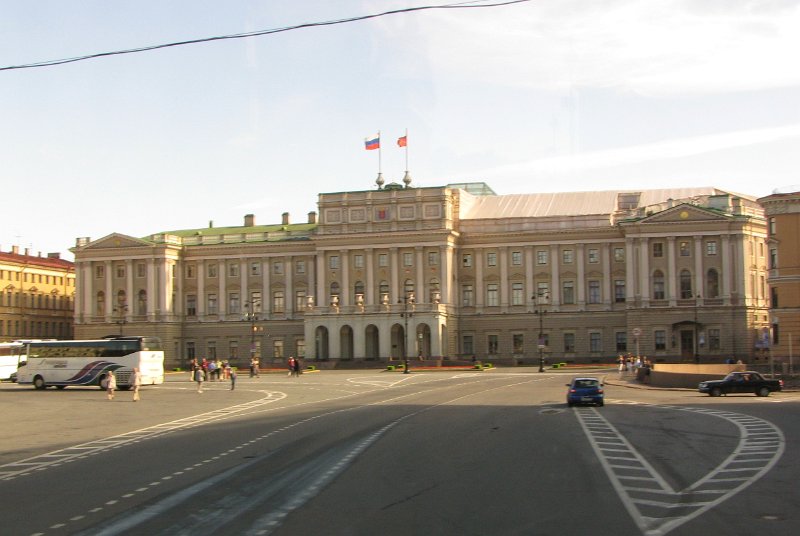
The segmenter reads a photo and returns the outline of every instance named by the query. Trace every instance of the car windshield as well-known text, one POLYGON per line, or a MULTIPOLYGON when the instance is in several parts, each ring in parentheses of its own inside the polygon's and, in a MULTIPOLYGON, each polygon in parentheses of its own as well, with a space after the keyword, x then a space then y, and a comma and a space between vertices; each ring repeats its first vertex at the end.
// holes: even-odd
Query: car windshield
POLYGON ((575 380, 573 384, 575 388, 584 388, 597 387, 599 382, 596 380, 575 380))

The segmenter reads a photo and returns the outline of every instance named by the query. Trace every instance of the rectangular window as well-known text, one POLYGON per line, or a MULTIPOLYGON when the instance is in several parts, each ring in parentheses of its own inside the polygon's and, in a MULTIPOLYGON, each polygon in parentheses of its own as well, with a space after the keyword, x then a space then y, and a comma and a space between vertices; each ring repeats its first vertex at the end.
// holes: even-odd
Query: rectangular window
POLYGON ((564 353, 575 353, 575 334, 570 332, 564 334, 564 353))
POLYGON ((136 268, 136 276, 139 278, 144 278, 146 275, 146 268, 145 263, 137 263, 136 268))
POLYGON ((277 339, 273 341, 273 357, 277 359, 282 359, 284 356, 284 341, 281 339, 277 339))
POLYGON ((570 281, 566 281, 562 283, 562 304, 575 304, 574 282, 570 281))
POLYGON ((771 236, 776 234, 777 230, 776 224, 776 220, 774 217, 770 217, 769 220, 769 233, 771 236))
POLYGON ((217 265, 213 263, 212 264, 208 264, 207 269, 207 277, 212 278, 216 278, 217 276, 217 265))
POLYGON ((691 251, 690 244, 688 241, 680 241, 679 244, 679 252, 680 256, 689 256, 691 255, 691 251))
POLYGON ((213 293, 207 294, 207 314, 217 314, 217 295, 213 293))
POLYGON ((196 306, 197 308, 196 299, 196 295, 186 295, 186 312, 187 316, 196 316, 196 306))
MULTIPOLYGON (((101 279, 99 278, 104 278, 105 273, 103 265, 97 265, 95 268, 95 274, 96 278, 101 279)), ((29 274, 25 274, 24 282, 25 281, 27 281, 27 275, 29 274)))
POLYGON ((487 306, 491 306, 494 307, 499 306, 499 287, 497 283, 491 283, 487 285, 487 306))
POLYGON ((274 291, 273 294, 273 307, 272 311, 275 313, 283 313, 285 306, 285 297, 283 291, 274 291))
POLYGON ((777 269, 778 267, 778 263, 777 259, 778 257, 778 253, 777 249, 773 248, 770 249, 769 258, 769 268, 772 269, 777 269))
POLYGON ((663 246, 665 245, 661 242, 654 242, 652 245, 652 256, 655 258, 662 258, 664 253, 663 246))
POLYGON ((537 264, 540 265, 546 265, 548 262, 548 251, 546 250, 537 250, 536 252, 537 260, 537 264))
POLYGON ((250 300, 249 304, 244 304, 249 306, 250 312, 256 313, 260 313, 262 310, 262 299, 261 301, 262 296, 260 291, 252 291, 250 296, 250 300))
POLYGON ((196 354, 195 343, 190 341, 186 343, 186 356, 188 360, 193 360, 196 358, 196 354))
POLYGON ((305 260, 297 260, 295 263, 295 274, 300 275, 302 275, 306 273, 306 264, 305 260))
POLYGON ((207 344, 207 352, 208 356, 207 357, 209 361, 212 360, 216 360, 217 356, 217 354, 216 341, 209 341, 207 344))
POLYGON ((296 290, 295 293, 295 311, 301 311, 305 309, 307 304, 307 295, 305 290, 296 290))
POLYGON ((545 282, 538 282, 536 292, 536 299, 538 303, 549 303, 549 283, 545 282))
POLYGON ((601 286, 599 280, 590 280, 588 283, 588 303, 593 304, 597 304, 601 303, 601 286))
POLYGON ((462 255, 462 266, 466 268, 468 267, 472 267, 472 255, 467 253, 462 255))
POLYGON ((240 296, 238 292, 233 292, 229 294, 229 310, 228 312, 232 314, 236 314, 240 313, 240 296))
POLYGON ((625 262, 625 249, 622 247, 615 247, 614 250, 614 261, 617 262, 625 262))
POLYGON ((572 264, 574 260, 574 254, 573 250, 569 249, 565 250, 563 250, 562 255, 562 262, 565 264, 572 264))
POLYGON ((229 341, 228 357, 229 361, 233 361, 238 359, 239 355, 238 341, 229 341))
POLYGON ((494 334, 487 335, 487 352, 489 356, 493 356, 497 355, 499 346, 498 339, 498 335, 494 334))
POLYGON ((489 267, 493 267, 497 266, 497 253, 495 252, 488 252, 487 255, 487 266, 489 267))
POLYGON ((522 252, 518 251, 514 251, 511 253, 511 257, 512 265, 515 266, 521 266, 522 264, 522 252))
POLYGON ((602 351, 602 343, 601 334, 598 332, 589 332, 589 349, 591 353, 597 353, 602 351))
POLYGON ((666 350, 666 331, 662 330, 656 330, 654 333, 654 343, 656 351, 662 351, 666 350))
POLYGON ((234 278, 240 277, 239 276, 239 264, 235 262, 232 262, 228 264, 228 276, 234 278))
POLYGON ((439 252, 433 251, 429 251, 428 254, 428 265, 431 266, 437 266, 439 263, 439 252))
POLYGON ((512 335, 512 354, 524 354, 524 339, 523 334, 516 333, 512 335))
POLYGON ((337 255, 333 255, 329 257, 329 268, 333 270, 339 269, 339 256, 337 255))
POLYGON ((709 350, 720 350, 720 330, 715 328, 708 330, 708 338, 709 350))
POLYGON ((301 358, 305 358, 306 354, 305 346, 305 342, 304 338, 299 338, 301 339, 297 339, 295 344, 296 346, 296 355, 301 358))
MULTIPOLYGON (((272 273, 275 275, 283 275, 284 271, 284 262, 281 260, 277 261, 272 262, 272 273)), ((258 274, 253 274, 256 275, 258 274)))
POLYGON ((706 255, 709 256, 713 256, 717 255, 717 242, 715 241, 710 241, 706 242, 706 255))
POLYGON ((588 262, 593 264, 598 263, 599 263, 600 260, 599 255, 599 250, 593 248, 588 250, 588 262))
POLYGON ((615 280, 614 283, 615 303, 624 303, 626 300, 626 293, 625 280, 615 280))
POLYGON ((261 271, 261 263, 259 262, 251 262, 250 267, 250 275, 252 276, 256 276, 260 275, 261 271))
POLYGON ((116 277, 119 278, 124 278, 125 276, 125 266, 121 264, 120 264, 116 266, 116 277))
POLYGON ((378 266, 381 267, 388 267, 389 262, 388 261, 388 254, 384 253, 382 253, 378 255, 378 266))
POLYGON ((519 282, 513 282, 511 290, 511 305, 525 305, 524 288, 523 283, 519 282))
POLYGON ((462 347, 463 353, 467 356, 474 356, 474 340, 472 335, 463 335, 462 340, 462 347))
POLYGON ((474 306, 473 299, 473 285, 462 285, 462 306, 474 306))
POLYGON ((404 252, 403 255, 403 265, 407 267, 409 266, 413 266, 413 253, 409 252, 404 252))
POLYGON ((616 352, 627 352, 627 333, 623 331, 615 332, 615 344, 616 352))
POLYGON ((364 256, 361 254, 355 254, 353 258, 354 269, 355 268, 359 269, 364 268, 364 256))

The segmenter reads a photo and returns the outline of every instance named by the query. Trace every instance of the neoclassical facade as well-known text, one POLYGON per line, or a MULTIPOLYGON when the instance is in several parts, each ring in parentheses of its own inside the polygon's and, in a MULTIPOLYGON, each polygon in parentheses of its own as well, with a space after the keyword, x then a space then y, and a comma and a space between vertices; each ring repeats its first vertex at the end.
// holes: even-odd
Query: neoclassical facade
POLYGON ((13 246, 11 252, 0 252, 0 341, 4 342, 23 339, 55 338, 66 339, 73 338, 73 302, 75 291, 74 263, 60 258, 59 253, 32 255, 27 247, 22 254, 17 246, 13 246))
POLYGON ((98 240, 79 238, 75 248, 77 283, 75 326, 77 338, 121 332, 160 336, 165 342, 169 362, 177 364, 195 356, 229 358, 243 362, 255 353, 265 364, 295 355, 318 360, 473 359, 515 363, 535 362, 540 355, 554 362, 609 362, 622 352, 645 355, 655 360, 718 362, 728 359, 754 359, 759 332, 768 325, 766 244, 767 232, 764 211, 754 199, 711 188, 497 195, 481 183, 418 188, 393 184, 375 190, 319 194, 318 208, 305 223, 292 224, 287 213, 280 224, 258 226, 253 215, 245 216, 242 226, 187 229, 137 238, 114 233, 98 240))

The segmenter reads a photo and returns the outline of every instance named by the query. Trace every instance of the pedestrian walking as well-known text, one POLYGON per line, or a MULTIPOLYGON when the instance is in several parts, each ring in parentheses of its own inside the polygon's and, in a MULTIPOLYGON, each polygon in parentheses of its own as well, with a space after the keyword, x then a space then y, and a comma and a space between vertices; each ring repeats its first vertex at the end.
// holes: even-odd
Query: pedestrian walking
POLYGON ((133 381, 132 385, 133 389, 133 401, 139 401, 140 399, 141 374, 138 368, 133 368, 133 381))
POLYGON ((292 367, 292 369, 294 376, 299 378, 301 371, 301 367, 299 359, 297 358, 292 357, 293 362, 292 367))
POLYGON ((116 382, 116 378, 113 371, 109 370, 107 374, 106 381, 107 400, 114 400, 114 392, 117 386, 116 382))
POLYGON ((289 378, 294 376, 295 364, 295 358, 291 355, 287 362, 288 370, 288 374, 289 378))
POLYGON ((236 377, 236 369, 234 368, 230 368, 229 371, 230 384, 231 384, 230 390, 234 390, 235 389, 236 377))
POLYGON ((194 379, 197 384, 197 392, 202 393, 203 384, 204 378, 204 372, 202 367, 197 367, 194 372, 194 379))

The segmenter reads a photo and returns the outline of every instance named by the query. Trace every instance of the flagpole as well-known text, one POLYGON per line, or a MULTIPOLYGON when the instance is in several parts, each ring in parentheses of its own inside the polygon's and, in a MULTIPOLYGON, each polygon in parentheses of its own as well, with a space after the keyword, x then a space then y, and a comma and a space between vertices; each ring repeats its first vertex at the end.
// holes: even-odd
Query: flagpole
POLYGON ((408 171, 408 141, 407 139, 408 131, 406 127, 405 132, 405 137, 406 141, 405 146, 405 168, 406 174, 408 171))
POLYGON ((380 143, 381 132, 379 130, 378 133, 378 144, 379 164, 379 177, 382 173, 382 149, 380 143))

